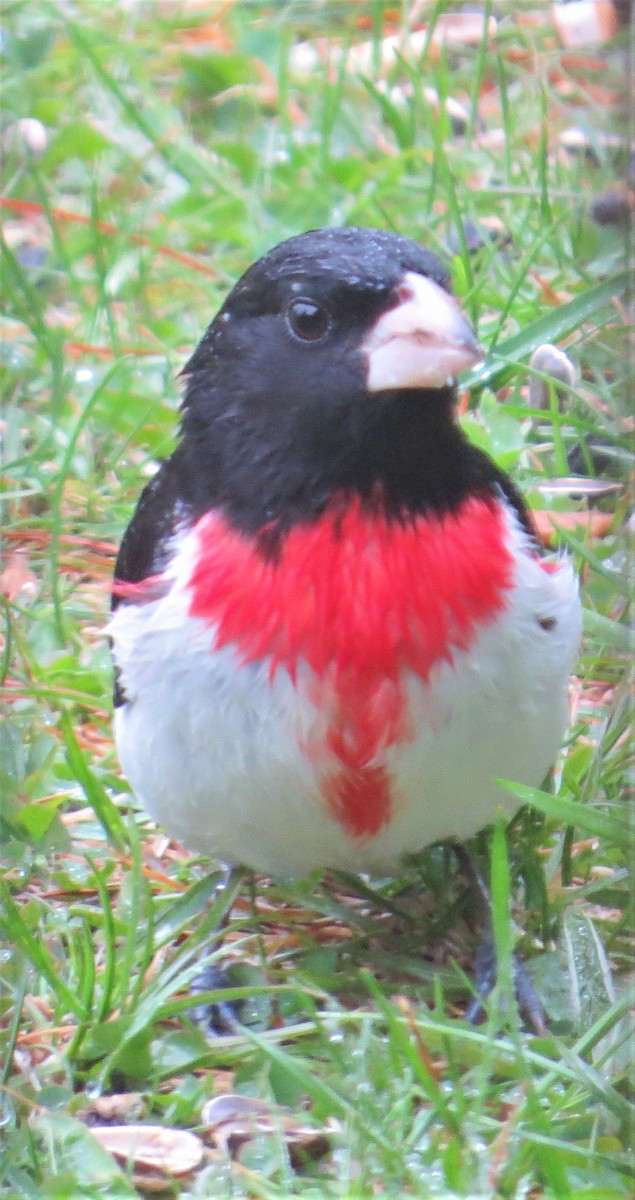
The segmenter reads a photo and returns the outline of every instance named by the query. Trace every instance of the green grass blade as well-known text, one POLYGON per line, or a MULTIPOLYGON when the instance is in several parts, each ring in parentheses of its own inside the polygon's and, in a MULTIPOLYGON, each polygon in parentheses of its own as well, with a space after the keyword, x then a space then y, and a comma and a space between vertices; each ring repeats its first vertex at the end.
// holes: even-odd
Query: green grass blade
POLYGON ((561 796, 557 796, 510 781, 498 780, 497 782, 522 803, 534 807, 556 822, 574 826, 589 835, 604 838, 629 853, 635 852, 635 833, 631 824, 619 817, 601 811, 590 805, 584 805, 561 796))
POLYGON ((88 801, 94 809, 97 817, 109 841, 121 853, 127 853, 129 839, 122 816, 105 789, 88 765, 84 754, 80 748, 74 733, 71 717, 67 710, 60 713, 60 725, 65 743, 67 759, 75 778, 81 786, 88 801))
POLYGON ((20 947, 39 973, 46 979, 61 1005, 69 1012, 81 1020, 85 1019, 87 1014, 79 998, 64 982, 60 977, 58 963, 54 961, 47 948, 34 937, 15 904, 7 886, 0 879, 0 890, 3 912, 0 912, 0 930, 3 926, 8 939, 20 947))
POLYGON ((555 342, 580 329, 581 325, 609 305, 613 300, 623 298, 631 287, 631 275, 629 271, 625 271, 588 288, 578 296, 527 325, 516 334, 502 341, 496 351, 505 361, 496 362, 496 352, 492 359, 462 376, 463 386, 476 391, 483 386, 501 386, 510 373, 510 363, 518 363, 529 357, 535 348, 545 342, 555 342))

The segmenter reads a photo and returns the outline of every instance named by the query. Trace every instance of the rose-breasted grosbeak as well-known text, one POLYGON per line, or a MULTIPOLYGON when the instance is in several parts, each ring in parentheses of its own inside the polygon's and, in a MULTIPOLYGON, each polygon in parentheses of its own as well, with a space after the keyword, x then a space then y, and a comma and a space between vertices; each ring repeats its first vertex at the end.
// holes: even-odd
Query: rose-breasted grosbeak
POLYGON ((397 870, 401 857, 442 838, 467 838, 489 821, 505 798, 496 776, 538 786, 556 756, 567 721, 567 685, 580 633, 579 590, 570 564, 542 555, 523 501, 510 479, 465 437, 455 420, 456 374, 480 359, 480 350, 449 289, 447 272, 430 252, 403 237, 369 228, 315 230, 290 239, 267 253, 241 277, 187 364, 180 443, 145 489, 118 556, 110 632, 117 671, 116 737, 123 769, 149 813, 191 848, 272 875, 296 875, 317 867, 369 872, 397 870))

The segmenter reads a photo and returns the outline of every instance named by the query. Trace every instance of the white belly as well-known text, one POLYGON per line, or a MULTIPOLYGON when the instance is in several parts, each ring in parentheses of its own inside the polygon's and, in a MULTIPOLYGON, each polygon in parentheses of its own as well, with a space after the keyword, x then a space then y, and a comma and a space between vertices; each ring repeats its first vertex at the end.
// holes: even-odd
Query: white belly
POLYGON ((568 564, 549 574, 528 553, 517 553, 517 577, 505 613, 478 635, 468 651, 455 651, 453 663, 439 663, 426 684, 412 675, 404 680, 412 737, 383 749, 381 764, 389 775, 393 817, 372 836, 355 836, 332 814, 320 790, 318 773, 301 748, 320 735, 324 722, 307 695, 307 681, 300 673, 296 683, 280 668, 271 680, 268 663, 240 664, 231 649, 214 650, 214 629, 186 615, 186 596, 177 592, 149 604, 119 606, 109 628, 128 701, 116 714, 116 736, 123 769, 148 812, 191 849, 275 875, 303 874, 316 866, 361 871, 394 870, 402 856, 448 836, 468 837, 493 818, 498 806, 515 804, 494 781, 499 776, 537 787, 557 755, 567 723, 567 688, 580 634, 580 611, 575 578, 568 564))

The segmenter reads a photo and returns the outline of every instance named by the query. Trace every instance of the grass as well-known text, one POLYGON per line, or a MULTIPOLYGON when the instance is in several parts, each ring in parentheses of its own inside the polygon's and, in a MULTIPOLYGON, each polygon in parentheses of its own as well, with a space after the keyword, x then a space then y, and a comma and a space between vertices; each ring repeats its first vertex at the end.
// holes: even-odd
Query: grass
MULTIPOLYGON (((6 3, 0 42, 5 88, 1 491, 3 629, 0 745, 2 930, 0 1001, 0 1196, 21 1198, 131 1197, 150 1186, 133 1149, 117 1161, 97 1141, 100 1096, 112 1096, 121 1120, 201 1132, 203 1103, 227 1090, 268 1104, 270 1132, 251 1128, 233 1157, 208 1141, 203 1164, 167 1183, 167 1194, 189 1197, 581 1197, 608 1200, 632 1195, 632 1033, 628 1015, 633 923, 627 791, 633 775, 628 739, 629 441, 625 231, 589 220, 589 199, 612 185, 627 164, 601 137, 628 132, 621 42, 566 54, 556 41, 547 11, 537 29, 502 14, 495 45, 425 53, 423 65, 398 59, 387 88, 378 73, 378 39, 391 23, 379 4, 63 4, 6 3), (505 969, 484 1025, 472 1029, 462 1019, 475 940, 465 889, 446 850, 432 850, 395 880, 256 884, 215 894, 219 874, 150 827, 120 775, 111 737, 110 663, 103 636, 114 551, 144 480, 174 443, 179 369, 235 277, 268 246, 300 230, 329 222, 380 225, 420 238, 450 259, 456 288, 491 356, 474 375, 466 428, 518 481, 535 509, 549 512, 581 573, 586 620, 573 723, 552 793, 511 788, 527 808, 476 843, 484 864, 492 853, 496 943, 505 969), (226 911, 232 916, 217 955, 230 968, 246 1009, 246 1033, 209 1042, 188 1017, 187 989, 226 911), (527 406, 528 360, 538 343, 565 345, 581 381, 538 411, 527 406), (551 1016, 549 1034, 540 1040, 523 1031, 509 989, 509 951, 517 942, 551 1016), (566 454, 579 447, 592 477, 589 439, 600 434, 611 455, 605 474, 620 486, 598 498, 559 491, 552 480, 570 475, 566 454), (282 1116, 328 1136, 321 1152, 298 1163, 282 1116), (375 38, 374 60, 364 78, 332 48, 375 38), (331 38, 325 61, 298 75, 294 46, 319 37, 331 38), (458 134, 423 86, 464 104, 468 130, 458 134), (571 124, 587 131, 590 151, 569 155, 558 141, 571 124), (494 220, 498 237, 470 251, 471 230, 494 220), (47 146, 36 146, 37 129, 15 125, 26 117, 44 124, 47 146)), ((452 5, 425 6, 429 30, 452 5)))

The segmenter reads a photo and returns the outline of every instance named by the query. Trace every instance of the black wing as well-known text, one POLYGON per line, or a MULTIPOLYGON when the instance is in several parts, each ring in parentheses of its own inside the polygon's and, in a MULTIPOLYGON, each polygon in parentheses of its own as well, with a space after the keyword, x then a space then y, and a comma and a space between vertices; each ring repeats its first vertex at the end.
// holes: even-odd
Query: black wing
MULTIPOLYGON (((139 499, 134 515, 124 535, 117 558, 114 575, 117 583, 138 583, 150 576, 160 573, 166 566, 169 542, 181 520, 187 519, 188 507, 181 495, 181 472, 176 454, 163 462, 157 472, 144 489, 139 499)), ((127 700, 115 665, 114 696, 115 707, 127 700)), ((136 602, 112 590, 111 605, 112 612, 122 603, 136 602)))
MULTIPOLYGON (((181 475, 175 454, 162 463, 156 474, 144 488, 131 521, 124 535, 117 558, 114 572, 116 581, 127 583, 138 583, 151 575, 159 573, 165 567, 168 542, 182 519, 187 519, 188 507, 181 494, 180 479, 181 475)), ((116 609, 120 603, 126 603, 126 598, 115 593, 112 597, 111 608, 116 609)))

